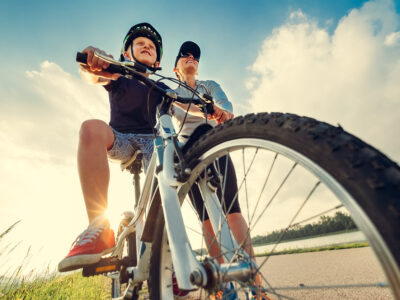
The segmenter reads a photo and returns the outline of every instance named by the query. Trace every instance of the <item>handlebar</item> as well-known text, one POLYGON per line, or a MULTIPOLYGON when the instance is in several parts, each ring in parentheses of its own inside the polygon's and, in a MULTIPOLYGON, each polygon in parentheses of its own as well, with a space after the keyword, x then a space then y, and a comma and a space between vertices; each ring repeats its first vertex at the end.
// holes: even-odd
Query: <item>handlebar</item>
MULTIPOLYGON (((123 75, 128 75, 126 68, 121 65, 116 65, 111 62, 108 68, 107 68, 103 70, 110 73, 115 73, 123 75)), ((85 53, 77 52, 76 59, 77 62, 83 64, 87 64, 87 54, 85 53)), ((138 72, 142 72, 144 73, 147 71, 145 67, 138 65, 135 64, 134 68, 136 68, 138 72)), ((104 57, 102 56, 101 56, 96 53, 96 55, 102 58, 104 57)), ((112 59, 107 59, 108 63, 112 59)))
MULTIPOLYGON (((208 114, 214 114, 213 104, 213 100, 211 96, 204 94, 197 93, 200 99, 194 98, 186 98, 178 96, 173 90, 169 89, 167 90, 159 86, 152 80, 143 75, 142 73, 148 73, 148 67, 139 63, 135 62, 120 62, 116 61, 109 57, 100 54, 95 52, 95 55, 102 59, 106 61, 110 64, 104 71, 111 73, 118 74, 127 77, 132 77, 142 82, 150 88, 156 89, 159 92, 164 96, 168 97, 174 101, 176 101, 185 104, 193 103, 198 107, 204 112, 208 114)), ((77 52, 76 58, 76 62, 87 65, 87 54, 85 53, 77 52)))

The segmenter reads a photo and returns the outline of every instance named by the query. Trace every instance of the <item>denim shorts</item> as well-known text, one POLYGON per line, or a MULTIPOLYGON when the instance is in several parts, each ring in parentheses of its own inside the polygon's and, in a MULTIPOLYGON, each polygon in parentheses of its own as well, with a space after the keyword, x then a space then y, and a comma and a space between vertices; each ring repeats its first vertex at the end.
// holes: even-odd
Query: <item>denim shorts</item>
POLYGON ((112 148, 108 150, 108 158, 112 161, 123 163, 129 160, 138 149, 143 153, 143 160, 142 160, 144 171, 146 171, 152 155, 153 151, 153 146, 154 134, 143 134, 125 133, 121 133, 112 128, 115 138, 112 148))

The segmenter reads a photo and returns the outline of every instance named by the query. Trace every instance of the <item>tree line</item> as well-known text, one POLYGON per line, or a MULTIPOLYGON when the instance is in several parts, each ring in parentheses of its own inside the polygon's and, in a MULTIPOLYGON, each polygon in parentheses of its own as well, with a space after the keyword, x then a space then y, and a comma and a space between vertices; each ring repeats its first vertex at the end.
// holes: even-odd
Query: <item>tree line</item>
POLYGON ((318 222, 310 224, 302 225, 296 225, 286 230, 287 229, 276 230, 264 236, 257 236, 252 238, 253 245, 260 245, 277 242, 281 237, 281 242, 282 241, 314 236, 319 235, 341 231, 348 230, 352 230, 357 228, 353 220, 348 214, 340 212, 336 212, 335 216, 321 216, 318 222))

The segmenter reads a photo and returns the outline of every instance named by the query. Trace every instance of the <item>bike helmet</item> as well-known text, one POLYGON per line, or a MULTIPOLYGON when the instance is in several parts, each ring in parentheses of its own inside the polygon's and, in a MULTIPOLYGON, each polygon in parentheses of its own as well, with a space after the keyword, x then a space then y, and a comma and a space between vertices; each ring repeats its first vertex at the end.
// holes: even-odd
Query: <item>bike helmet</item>
POLYGON ((128 48, 134 39, 138 37, 144 37, 148 38, 153 41, 156 47, 157 57, 157 62, 161 62, 162 52, 162 39, 160 35, 153 26, 148 23, 140 23, 131 27, 125 37, 123 41, 123 46, 121 50, 121 61, 125 60, 123 54, 128 48))

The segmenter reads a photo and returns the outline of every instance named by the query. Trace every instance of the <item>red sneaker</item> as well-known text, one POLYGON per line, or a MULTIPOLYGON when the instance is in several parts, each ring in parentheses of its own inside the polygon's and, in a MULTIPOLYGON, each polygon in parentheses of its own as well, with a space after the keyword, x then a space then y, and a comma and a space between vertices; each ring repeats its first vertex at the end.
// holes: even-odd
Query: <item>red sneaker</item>
POLYGON ((99 261, 103 255, 111 252, 115 246, 114 232, 110 228, 108 220, 101 216, 94 219, 87 229, 80 234, 74 242, 68 255, 59 263, 58 268, 59 272, 65 272, 81 268, 87 265, 93 264, 99 261))

